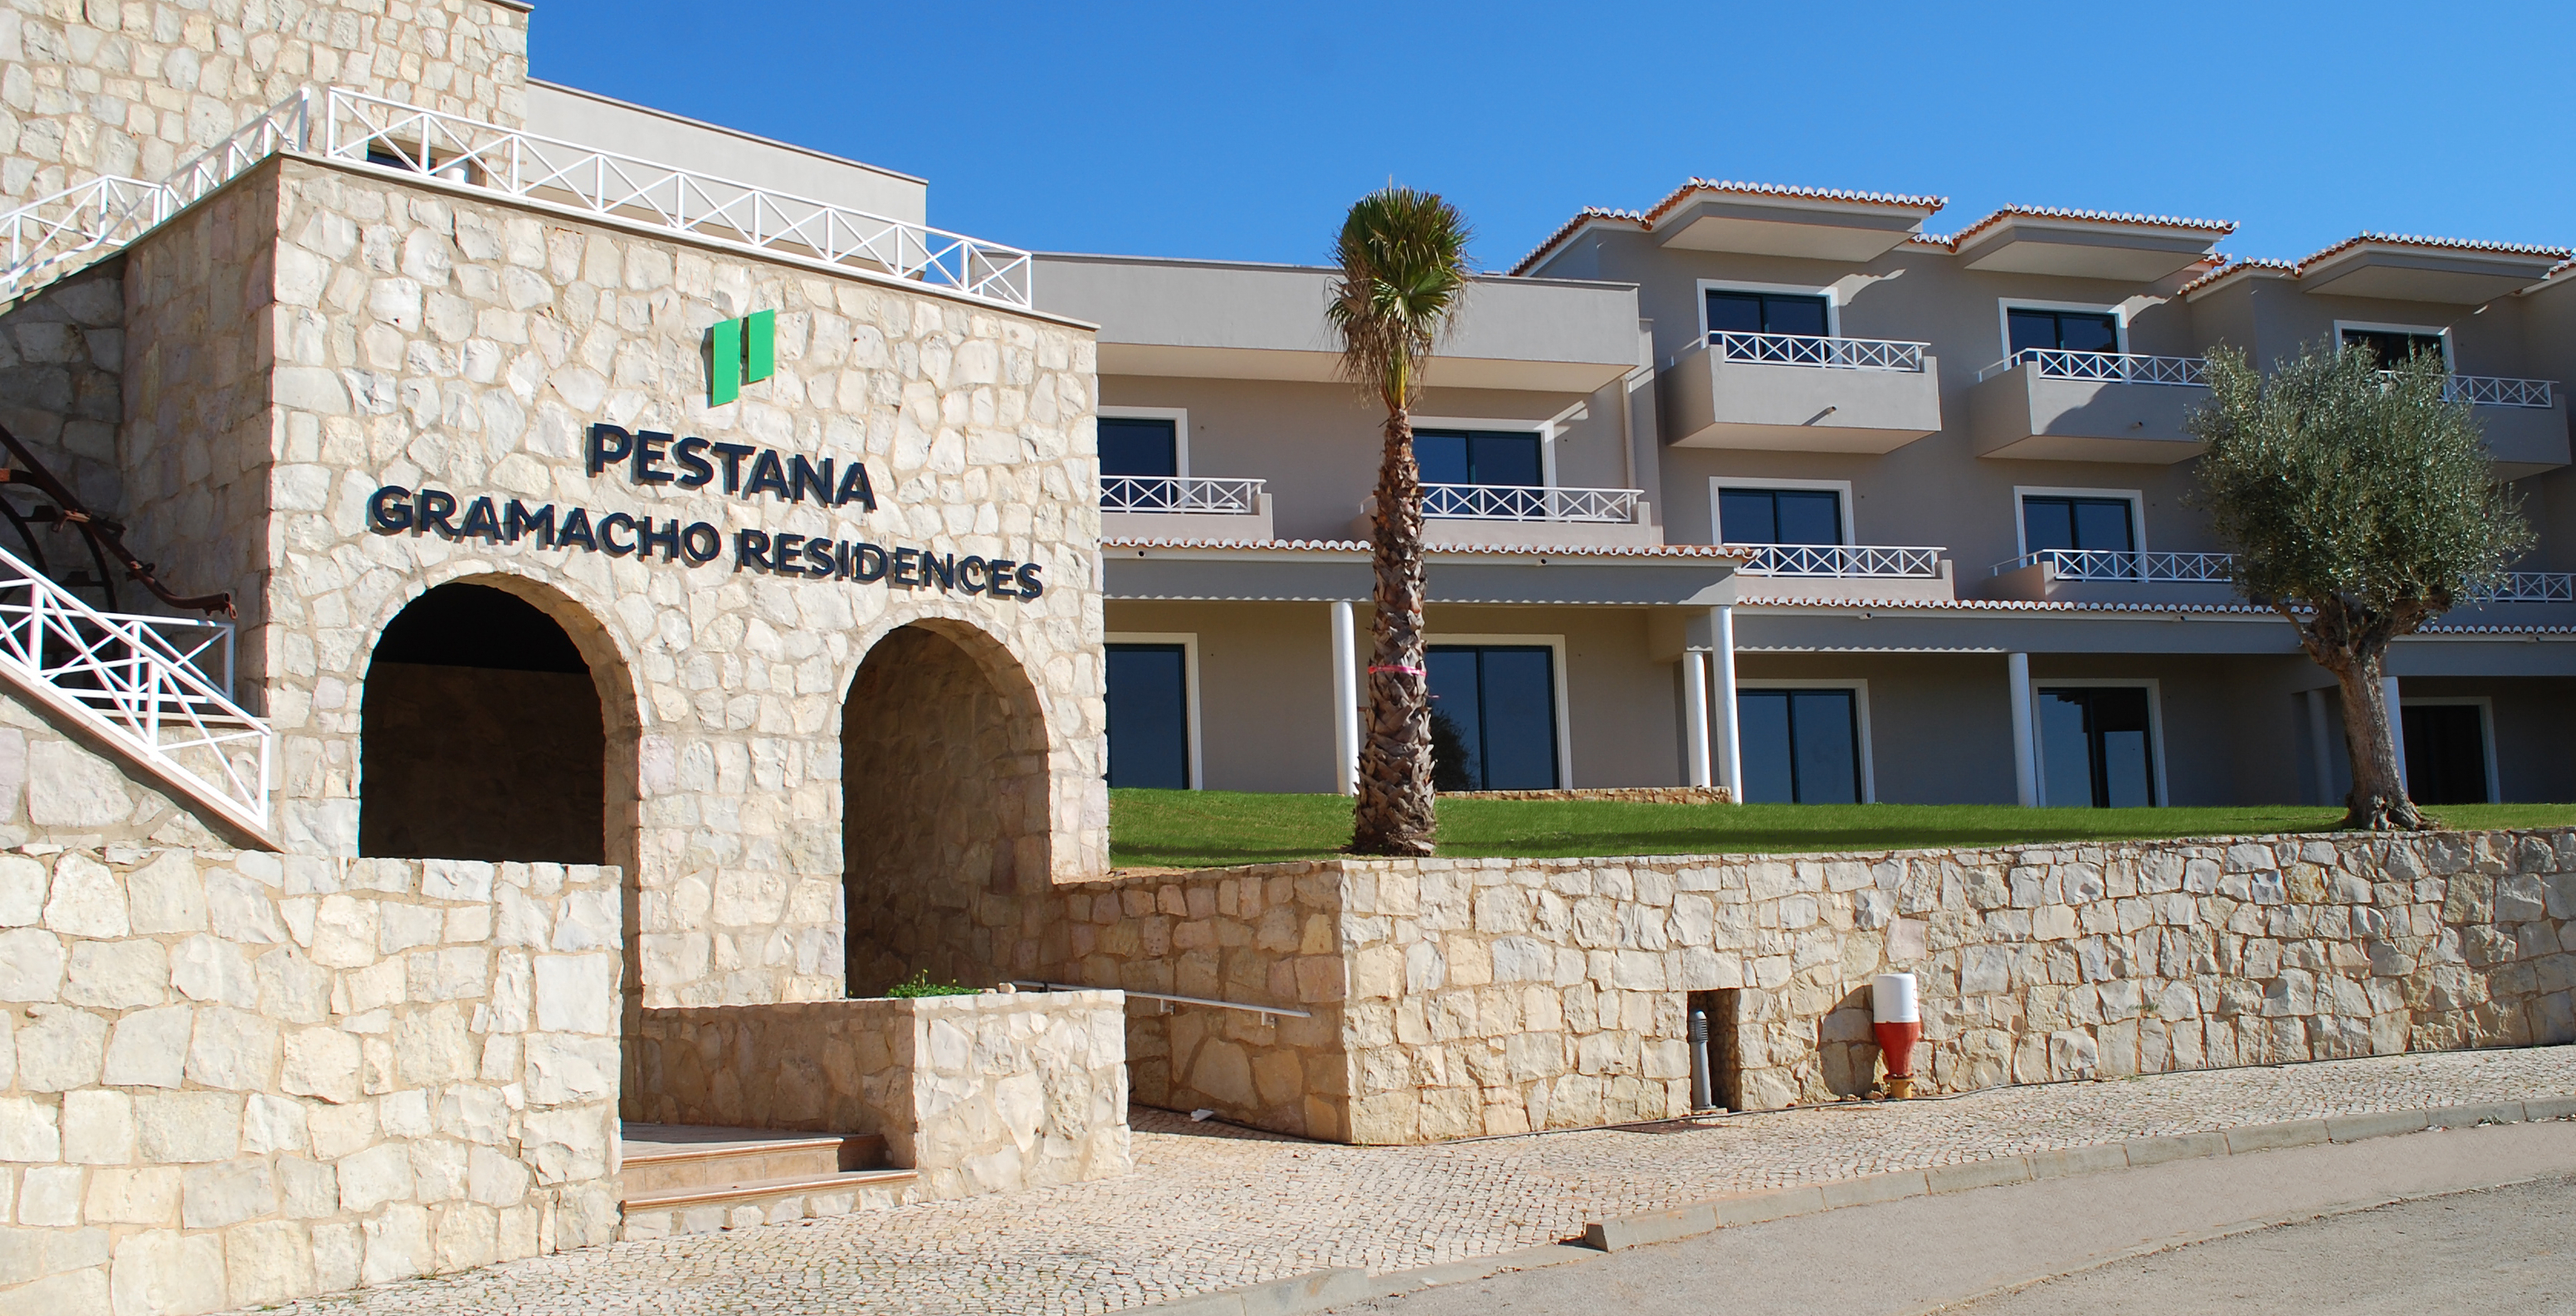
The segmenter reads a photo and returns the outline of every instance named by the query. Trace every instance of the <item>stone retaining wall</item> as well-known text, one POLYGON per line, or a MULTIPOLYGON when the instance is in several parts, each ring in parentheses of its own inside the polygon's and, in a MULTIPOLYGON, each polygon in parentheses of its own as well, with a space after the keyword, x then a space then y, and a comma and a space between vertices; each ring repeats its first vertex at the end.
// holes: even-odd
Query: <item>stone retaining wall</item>
POLYGON ((207 1311, 457 1269, 613 1238, 620 953, 619 871, 609 868, 451 861, 345 860, 189 849, 26 847, 0 854, 0 1306, 12 1312, 207 1311))
POLYGON ((1126 1115, 1128 1082, 1120 996, 1106 991, 877 999, 696 1009, 646 1010, 639 1047, 645 1117, 658 1122, 785 1130, 882 1134, 893 1165, 917 1170, 916 1199, 946 1199, 1124 1175, 1132 1169, 1126 1115))
POLYGON ((1065 889, 1065 919, 1076 947, 1063 980, 1304 1007, 1317 1013, 1313 1028, 1181 1006, 1173 1016, 1130 1019, 1139 1098, 1310 1136, 1386 1144, 1663 1118, 1690 1107, 1685 1012, 1695 991, 1734 1016, 1735 1051, 1724 1081, 1747 1108, 1826 1100, 1868 1088, 1879 1069, 1868 1016, 1868 979, 1888 969, 1918 973, 1926 1031, 1916 1067, 1929 1091, 2256 1063, 2576 1039, 2576 830, 2383 837, 2321 836, 1779 857, 1320 862, 1065 889))

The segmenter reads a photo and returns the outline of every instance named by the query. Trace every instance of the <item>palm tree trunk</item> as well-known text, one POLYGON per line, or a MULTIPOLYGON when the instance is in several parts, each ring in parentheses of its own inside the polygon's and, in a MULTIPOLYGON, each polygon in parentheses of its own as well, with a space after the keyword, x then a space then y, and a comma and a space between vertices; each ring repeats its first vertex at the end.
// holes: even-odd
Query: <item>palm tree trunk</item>
POLYGON ((1371 529, 1375 578, 1372 658, 1368 674, 1369 711, 1360 757, 1352 853, 1373 855, 1429 856, 1435 824, 1428 687, 1423 626, 1424 583, 1422 494, 1408 411, 1398 408, 1389 412, 1371 529))
POLYGON ((2347 815, 2341 826, 2349 830, 2422 830, 2427 824, 2404 790, 2391 722, 2394 712, 2387 702, 2382 653, 2376 651, 2331 668, 2338 680, 2353 786, 2347 798, 2347 815))

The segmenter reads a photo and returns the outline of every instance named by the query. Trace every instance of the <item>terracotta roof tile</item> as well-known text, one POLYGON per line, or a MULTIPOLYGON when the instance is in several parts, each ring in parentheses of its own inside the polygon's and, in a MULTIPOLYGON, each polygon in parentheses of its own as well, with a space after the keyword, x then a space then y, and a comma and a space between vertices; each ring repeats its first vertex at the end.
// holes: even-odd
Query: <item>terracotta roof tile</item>
MULTIPOLYGON (((1749 560, 1747 555, 1708 545, 1623 546, 1571 545, 1462 544, 1431 541, 1424 544, 1424 552, 1440 554, 1628 558, 1663 558, 1738 561, 1749 560)), ((1101 539, 1103 549, 1211 549, 1289 552, 1369 552, 1371 544, 1357 540, 1260 540, 1118 536, 1101 539)))
POLYGON ((2185 228, 2204 231, 2221 236, 2235 232, 2235 222, 2058 207, 2005 205, 1946 240, 1953 250, 1984 230, 2014 217, 2050 218, 2139 227, 2185 228))

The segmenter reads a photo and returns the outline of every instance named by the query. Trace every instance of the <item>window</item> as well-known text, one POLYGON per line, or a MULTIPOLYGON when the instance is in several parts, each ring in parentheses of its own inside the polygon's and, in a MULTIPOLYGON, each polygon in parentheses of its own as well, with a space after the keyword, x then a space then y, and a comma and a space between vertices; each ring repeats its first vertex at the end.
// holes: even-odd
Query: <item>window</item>
POLYGON ((1424 484, 1544 487, 1541 437, 1537 432, 1425 429, 1415 431, 1413 444, 1424 484))
POLYGON ((1191 786, 1186 649, 1184 644, 1112 644, 1106 645, 1107 669, 1106 694, 1109 761, 1108 782, 1110 786, 1185 789, 1191 786))
POLYGON ((1850 689, 1758 689, 1737 692, 1744 797, 1748 802, 1831 803, 1849 804, 1862 802, 1861 753, 1855 691, 1850 689))
POLYGON ((2102 688, 2044 688, 2036 693, 2045 803, 2057 807, 2147 807, 2157 804, 2148 688, 2129 686, 2102 688))
POLYGON ((2010 350, 2014 355, 2032 349, 2111 353, 2119 352, 2119 323, 2116 314, 2105 312, 2009 308, 2006 314, 2010 350))
POLYGON ((1551 647, 1511 645, 1433 645, 1427 652, 1432 714, 1434 788, 1440 790, 1552 789, 1558 787, 1554 657, 1551 647))
POLYGON ((2136 548, 2132 500, 2124 497, 2098 497, 2026 494, 2022 496, 2024 550, 2027 555, 2056 550, 2131 552, 2136 548))
POLYGON ((1721 486, 1718 497, 1721 542, 1747 544, 1839 545, 1844 543, 1841 496, 1838 490, 1741 488, 1721 486))
POLYGON ((2383 367, 2393 369, 2420 355, 2430 356, 2438 360, 2445 360, 2444 335, 2436 330, 2418 330, 2351 327, 2340 327, 2340 343, 2345 349, 2368 348, 2383 367))
POLYGON ((1101 416, 1097 421, 1098 451, 1102 476, 1170 477, 1179 475, 1178 427, 1175 419, 1101 416))
POLYGON ((2401 704, 2401 720, 2408 794, 2418 804, 2486 803, 2491 797, 2488 777, 2484 709, 2475 703, 2401 704))
POLYGON ((1707 329, 1713 333, 1721 331, 1765 333, 1817 337, 1829 336, 1829 300, 1821 295, 1711 289, 1706 294, 1707 329))

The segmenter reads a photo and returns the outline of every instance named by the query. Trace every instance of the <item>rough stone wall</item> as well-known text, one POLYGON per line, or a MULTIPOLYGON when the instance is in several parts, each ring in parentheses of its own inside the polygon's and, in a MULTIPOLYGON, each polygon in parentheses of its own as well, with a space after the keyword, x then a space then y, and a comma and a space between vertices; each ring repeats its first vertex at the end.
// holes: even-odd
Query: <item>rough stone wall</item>
POLYGON ((96 177, 125 176, 155 180, 307 84, 339 84, 402 102, 513 126, 525 121, 526 7, 487 0, 10 0, 0 6, 0 209, 8 209, 96 177))
POLYGON ((218 848, 222 839, 156 779, 135 768, 121 753, 106 752, 84 739, 68 734, 47 712, 0 683, 0 847, 37 841, 75 849, 113 844, 218 848))
POLYGON ((1104 991, 857 1000, 711 1009, 648 1010, 644 1017, 638 1118, 670 1123, 882 1134, 893 1164, 918 1171, 913 1200, 953 1198, 1124 1175, 1132 1170, 1126 1114, 1128 1075, 1119 996, 1104 991))
MULTIPOLYGON (((122 260, 109 260, 54 284, 0 313, 0 421, 91 508, 114 517, 124 510, 124 481, 116 450, 117 428, 122 418, 121 378, 125 360, 122 260)), ((59 574, 67 567, 95 572, 76 534, 44 534, 45 565, 59 574)), ((0 530, 0 546, 24 558, 28 551, 13 527, 0 530)), ((140 590, 129 586, 119 600, 126 610, 140 611, 140 590)), ((24 494, 13 501, 22 511, 32 504, 24 494)), ((96 604, 98 593, 82 589, 82 597, 96 604)))
MULTIPOLYGON (((1043 716, 1047 877, 1086 877, 1107 867, 1092 421, 1093 349, 1090 332, 860 277, 815 271, 603 225, 540 217, 462 190, 303 160, 270 160, 216 200, 274 194, 269 242, 228 262, 243 287, 231 322, 209 312, 161 333, 171 359, 271 345, 274 360, 250 367, 269 404, 246 423, 239 469, 263 501, 246 507, 173 482, 170 515, 136 513, 145 554, 231 572, 192 582, 241 594, 245 683, 260 685, 280 736, 279 835, 291 851, 345 855, 357 850, 364 675, 375 635, 413 596, 447 580, 478 579, 521 594, 562 624, 594 671, 609 741, 607 800, 635 821, 611 832, 607 857, 632 872, 641 1006, 831 999, 843 993, 840 700, 876 640, 910 622, 939 622, 1030 683, 1043 716), (725 535, 725 555, 700 567, 538 545, 369 530, 367 498, 385 484, 708 523, 725 535), (588 473, 581 436, 595 422, 868 462, 879 511, 631 483, 619 467, 588 473), (1043 563, 1045 592, 1025 601, 734 569, 734 532, 748 527, 1043 563), (713 322, 763 308, 778 311, 776 373, 721 408, 706 405, 705 344, 713 322)), ((195 462, 211 426, 144 423, 199 394, 175 368, 129 388, 129 467, 195 462)), ((884 785, 930 799, 946 782, 889 780, 884 785)), ((196 242, 165 257, 196 268, 212 251, 196 242)), ((137 270, 156 261, 157 234, 130 258, 137 270)), ((195 356, 195 376, 228 378, 195 356)))
POLYGON ((1349 971, 1341 952, 1343 891, 1338 870, 1330 864, 1282 864, 1187 876, 1073 885, 1055 893, 1060 916, 1030 928, 1049 977, 1060 982, 1304 1009, 1310 1018, 1185 1006, 1166 1012, 1154 1001, 1130 1001, 1127 1048, 1137 1100, 1173 1109, 1215 1108, 1248 1123, 1309 1137, 1346 1140, 1352 1080, 1343 1006, 1349 971))
POLYGON ((227 851, 29 846, 0 856, 0 1204, 0 1308, 30 1312, 208 1311, 528 1256, 614 1237, 619 876, 612 870, 541 865, 327 859, 227 851))
POLYGON ((1233 1119, 1315 1136, 1335 1136, 1314 1105, 1341 1105, 1349 1142, 1395 1143, 1670 1117, 1688 1110, 1689 1061, 1683 1022, 1689 992, 1733 991, 1744 1106, 1827 1100, 1868 1088, 1880 1067, 1868 1017, 1868 979, 1891 969, 1917 973, 1926 1031, 1916 1068, 1930 1090, 2422 1050, 2576 1040, 2576 831, 2455 833, 2396 838, 2328 836, 1790 857, 1338 862, 1068 889, 1066 918, 1081 945, 1067 982, 1145 987, 1168 972, 1186 994, 1312 1007, 1344 995, 1337 1030, 1278 1044, 1298 1055, 1310 1089, 1288 1101, 1286 1060, 1251 1054, 1249 1093, 1223 1051, 1172 1046, 1168 1089, 1147 1075, 1159 1030, 1244 1029, 1232 1016, 1185 1006, 1163 1021, 1133 1019, 1141 1101, 1213 1107, 1233 1119), (1296 945, 1204 900, 1290 872, 1303 901, 1333 918, 1331 938, 1296 945), (1348 1072, 1348 1096, 1315 1085, 1348 1072))

